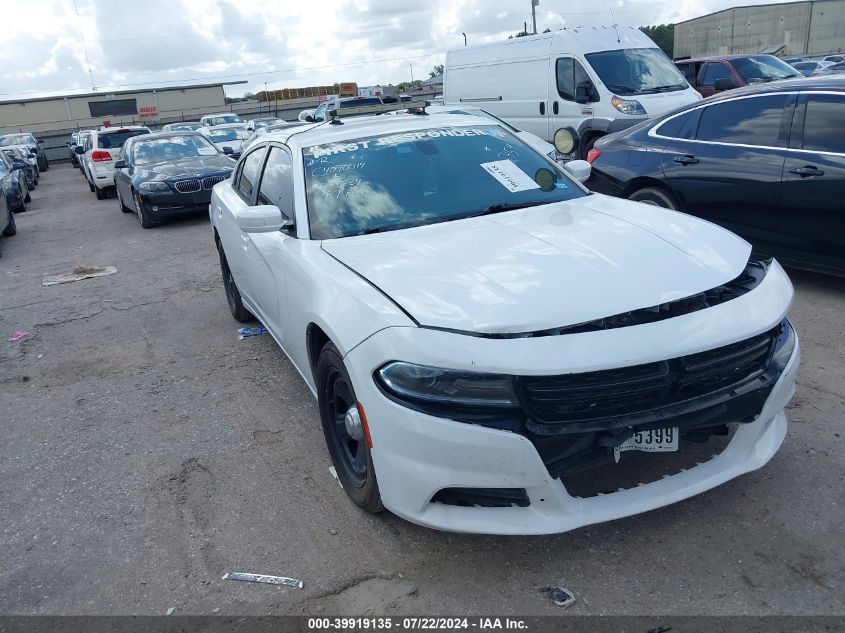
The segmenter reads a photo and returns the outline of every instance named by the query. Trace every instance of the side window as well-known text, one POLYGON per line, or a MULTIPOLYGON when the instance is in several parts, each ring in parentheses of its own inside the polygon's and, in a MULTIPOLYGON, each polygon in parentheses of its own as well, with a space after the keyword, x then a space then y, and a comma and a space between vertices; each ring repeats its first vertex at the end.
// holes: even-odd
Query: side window
POLYGON ((584 83, 592 84, 589 76, 579 61, 573 58, 559 58, 556 63, 556 73, 558 94, 563 99, 569 101, 574 101, 577 86, 584 83))
POLYGON ((716 62, 714 63, 708 63, 705 67, 701 81, 701 86, 715 88, 715 82, 719 79, 732 77, 732 74, 728 67, 721 63, 716 62))
POLYGON ((701 114, 696 136, 697 140, 711 141, 759 146, 785 147, 784 136, 780 133, 785 116, 784 112, 789 95, 770 95, 761 97, 751 97, 715 104, 704 109, 701 114))
POLYGON ((691 63, 679 63, 675 65, 678 69, 684 76, 687 81, 690 85, 694 86, 696 81, 696 75, 695 64, 691 63))
POLYGON ((313 116, 315 121, 325 121, 325 113, 327 109, 327 104, 321 104, 316 110, 313 116))
POLYGON ((250 205, 252 201, 252 193, 257 182, 260 169, 265 152, 265 147, 261 147, 247 155, 242 163, 237 182, 237 190, 243 199, 250 205))
POLYGON ((845 95, 821 94, 810 94, 807 99, 803 138, 803 149, 825 152, 833 152, 845 154, 845 95))
POLYGON ((258 195, 258 203, 275 206, 292 220, 294 216, 292 165, 290 154, 286 150, 279 147, 271 147, 261 180, 258 195))
POLYGON ((661 136, 679 139, 691 138, 690 130, 692 126, 687 125, 691 118, 693 111, 688 112, 672 117, 656 129, 655 133, 661 136))

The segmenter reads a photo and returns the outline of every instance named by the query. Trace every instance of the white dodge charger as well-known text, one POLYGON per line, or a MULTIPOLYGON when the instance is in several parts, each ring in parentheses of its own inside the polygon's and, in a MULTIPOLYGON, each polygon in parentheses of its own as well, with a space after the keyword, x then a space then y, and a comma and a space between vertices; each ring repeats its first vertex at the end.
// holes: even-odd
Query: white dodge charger
POLYGON ((409 521, 451 531, 511 534, 554 533, 649 510, 687 498, 764 465, 779 449, 788 424, 783 410, 793 393, 800 348, 786 315, 794 293, 779 263, 754 257, 747 242, 714 225, 677 212, 591 193, 565 171, 489 118, 451 114, 411 114, 396 116, 363 116, 264 134, 242 157, 231 179, 214 186, 210 211, 229 306, 236 320, 259 319, 290 358, 317 399, 329 455, 349 498, 372 513, 384 507, 409 521), (710 442, 716 447, 702 459, 700 447, 710 442))

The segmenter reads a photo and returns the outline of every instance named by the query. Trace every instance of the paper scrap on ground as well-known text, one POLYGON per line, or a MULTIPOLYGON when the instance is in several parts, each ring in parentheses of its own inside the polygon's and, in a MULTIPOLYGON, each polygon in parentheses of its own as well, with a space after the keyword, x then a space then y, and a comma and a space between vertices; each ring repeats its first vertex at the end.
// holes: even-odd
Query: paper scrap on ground
POLYGON ((483 168, 501 184, 512 193, 516 193, 533 189, 539 189, 540 185, 524 172, 514 163, 510 160, 502 160, 479 164, 483 168))
POLYGON ((77 267, 72 272, 49 276, 45 276, 42 282, 43 286, 53 285, 78 281, 83 279, 99 277, 117 273, 117 268, 113 266, 107 266, 102 268, 92 267, 77 267))
POLYGON ((232 580, 290 586, 302 589, 304 585, 302 580, 292 578, 276 576, 239 572, 227 573, 222 577, 223 581, 227 579, 232 580))
POLYGON ((10 342, 15 342, 20 340, 27 336, 28 334, 27 332, 19 331, 15 331, 12 335, 8 340, 10 342))

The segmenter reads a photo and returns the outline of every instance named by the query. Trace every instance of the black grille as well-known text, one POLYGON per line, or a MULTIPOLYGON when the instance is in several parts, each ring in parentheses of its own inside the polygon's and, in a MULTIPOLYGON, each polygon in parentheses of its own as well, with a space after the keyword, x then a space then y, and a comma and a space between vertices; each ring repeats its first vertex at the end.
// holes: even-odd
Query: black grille
POLYGON ((575 423, 629 415, 666 407, 747 382, 761 375, 768 366, 780 326, 773 330, 740 342, 703 352, 669 360, 616 369, 556 376, 522 377, 517 379, 519 393, 529 418, 544 424, 575 423))
POLYGON ((524 488, 445 488, 437 492, 432 499, 431 503, 441 503, 445 505, 450 505, 468 507, 529 507, 530 501, 524 488))
POLYGON ((183 193, 190 193, 199 191, 201 187, 200 181, 195 179, 185 180, 176 182, 174 186, 178 192, 183 193))
POLYGON ((226 176, 219 175, 221 176, 213 176, 207 177, 202 180, 202 185, 203 189, 211 189, 215 185, 220 182, 226 179, 226 176))

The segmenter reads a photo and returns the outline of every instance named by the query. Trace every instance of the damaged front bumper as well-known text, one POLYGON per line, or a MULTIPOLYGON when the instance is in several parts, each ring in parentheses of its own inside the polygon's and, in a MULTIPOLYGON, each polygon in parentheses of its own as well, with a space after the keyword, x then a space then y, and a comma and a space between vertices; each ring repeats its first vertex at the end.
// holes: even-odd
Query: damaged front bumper
POLYGON ((372 455, 384 505, 399 516, 425 526, 452 531, 505 534, 541 534, 563 532, 587 525, 633 515, 680 501, 762 466, 778 451, 786 432, 787 420, 783 411, 793 393, 800 353, 797 339, 790 355, 769 383, 733 396, 728 403, 710 402, 705 417, 679 424, 670 413, 659 424, 707 431, 708 425, 731 426, 734 433, 726 447, 711 459, 653 482, 602 495, 583 498, 570 493, 565 486, 566 460, 554 468, 536 436, 437 417, 408 408, 385 396, 372 380, 373 371, 386 361, 396 358, 433 366, 451 363, 451 367, 539 376, 595 371, 653 362, 665 358, 679 358, 758 337, 777 328, 789 306, 792 289, 781 268, 775 263, 766 279, 753 292, 706 310, 637 327, 537 339, 491 340, 413 328, 390 328, 379 332, 348 353, 346 360, 358 397, 366 411, 373 442, 372 455))

